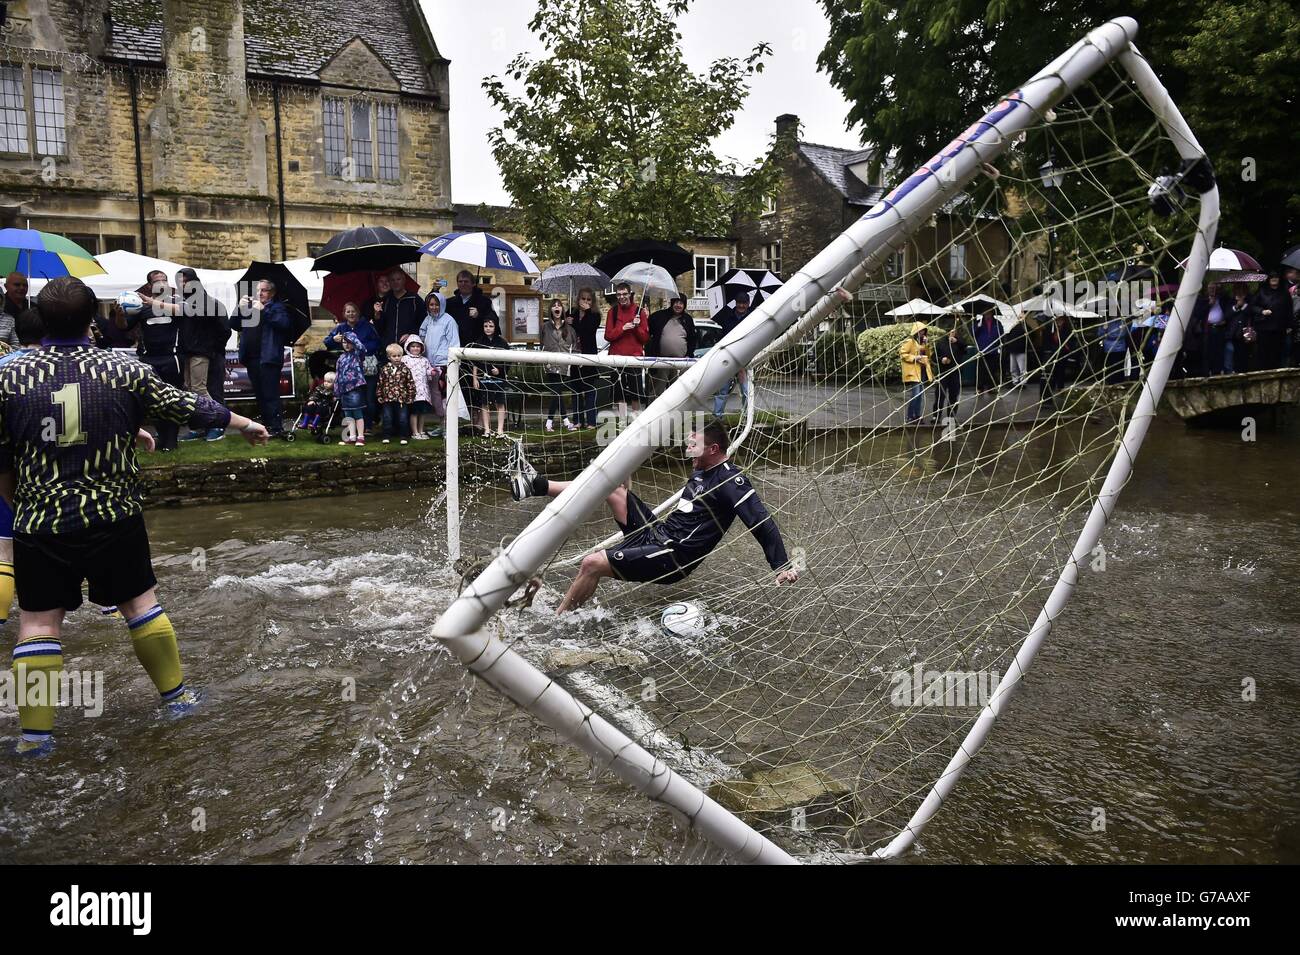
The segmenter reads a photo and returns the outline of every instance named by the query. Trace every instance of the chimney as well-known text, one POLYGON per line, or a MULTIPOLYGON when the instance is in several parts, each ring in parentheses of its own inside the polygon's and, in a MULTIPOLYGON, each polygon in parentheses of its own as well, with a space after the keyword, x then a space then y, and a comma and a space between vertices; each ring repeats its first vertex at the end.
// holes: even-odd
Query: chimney
POLYGON ((775 124, 777 137, 781 137, 789 132, 790 135, 797 139, 799 132, 800 120, 796 114, 787 113, 776 117, 775 124))

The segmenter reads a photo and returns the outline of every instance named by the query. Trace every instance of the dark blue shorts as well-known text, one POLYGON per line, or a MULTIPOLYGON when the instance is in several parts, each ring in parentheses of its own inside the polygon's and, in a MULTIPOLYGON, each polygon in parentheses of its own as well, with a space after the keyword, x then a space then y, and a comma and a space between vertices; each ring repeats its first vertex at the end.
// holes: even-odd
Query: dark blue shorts
POLYGON ((617 522, 624 535, 623 541, 605 551, 613 574, 618 579, 630 582, 651 582, 666 584, 680 581, 690 574, 699 560, 682 565, 672 546, 661 539, 654 525, 656 519, 652 509, 630 490, 627 494, 627 523, 617 522))

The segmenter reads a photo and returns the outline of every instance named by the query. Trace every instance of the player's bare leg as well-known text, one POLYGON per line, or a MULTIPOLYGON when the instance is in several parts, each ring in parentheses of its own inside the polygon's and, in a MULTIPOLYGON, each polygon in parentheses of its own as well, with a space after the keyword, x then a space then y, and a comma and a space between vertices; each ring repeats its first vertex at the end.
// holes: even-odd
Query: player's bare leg
POLYGON ((565 595, 557 610, 557 614, 564 614, 581 606, 594 594, 602 577, 611 577, 612 573, 608 558, 603 550, 584 557, 577 575, 565 595))

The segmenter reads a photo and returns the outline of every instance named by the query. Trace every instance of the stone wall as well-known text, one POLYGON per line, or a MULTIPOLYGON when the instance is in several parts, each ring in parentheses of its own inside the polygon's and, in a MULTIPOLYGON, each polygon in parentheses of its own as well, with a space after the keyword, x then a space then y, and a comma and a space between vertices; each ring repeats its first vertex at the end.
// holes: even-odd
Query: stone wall
MULTIPOLYGON (((247 91, 243 0, 167 0, 162 5, 164 71, 141 68, 138 107, 148 252, 198 267, 236 268, 254 259, 281 258, 275 116, 270 92, 247 91), (209 72, 229 80, 211 83, 193 78, 209 72)), ((285 198, 286 258, 301 257, 339 231, 360 224, 386 223, 425 240, 451 230, 448 101, 399 97, 392 73, 367 45, 355 39, 336 52, 321 74, 351 88, 336 92, 398 105, 400 180, 394 183, 350 182, 324 174, 322 91, 305 86, 282 85, 280 115, 285 198)), ((131 236, 140 252, 135 143, 128 81, 118 64, 114 73, 63 68, 67 157, 0 156, 0 225, 25 225, 62 234, 131 236)), ((18 0, 7 5, 8 17, 22 27, 8 33, 6 42, 29 49, 32 62, 53 62, 53 53, 101 53, 103 0, 18 0)), ((427 285, 433 271, 425 259, 418 277, 427 285)), ((433 64, 434 73, 445 73, 445 65, 433 64)))

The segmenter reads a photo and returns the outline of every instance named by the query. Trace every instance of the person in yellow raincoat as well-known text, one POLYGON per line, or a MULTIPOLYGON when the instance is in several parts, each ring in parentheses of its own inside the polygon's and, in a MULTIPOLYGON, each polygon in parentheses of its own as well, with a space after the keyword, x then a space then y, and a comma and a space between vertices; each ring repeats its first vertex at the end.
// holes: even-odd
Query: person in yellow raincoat
POLYGON ((905 412, 905 419, 908 424, 920 421, 924 407, 924 387, 934 380, 930 362, 930 347, 928 343, 928 331, 924 322, 917 321, 913 323, 909 337, 904 340, 900 346, 899 351, 903 380, 907 398, 905 412))

